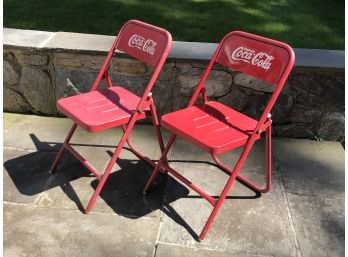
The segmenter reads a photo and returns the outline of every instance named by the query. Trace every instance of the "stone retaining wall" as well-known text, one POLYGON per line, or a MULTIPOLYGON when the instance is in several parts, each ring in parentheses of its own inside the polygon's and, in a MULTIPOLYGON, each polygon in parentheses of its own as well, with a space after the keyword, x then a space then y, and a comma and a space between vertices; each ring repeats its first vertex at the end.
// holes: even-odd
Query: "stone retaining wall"
MULTIPOLYGON (((5 39, 4 54, 4 111, 23 113, 31 113, 47 115, 59 115, 54 103, 60 98, 88 91, 96 77, 106 55, 106 51, 67 50, 55 47, 30 47, 16 46, 12 43, 7 45, 5 39)), ((322 138, 328 140, 344 141, 344 68, 332 68, 306 67, 297 65, 290 76, 288 81, 273 110, 274 135, 301 138, 322 138)), ((217 65, 208 78, 206 87, 209 98, 219 101, 253 117, 259 117, 274 87, 242 73, 229 71, 217 65)), ((208 62, 207 58, 190 58, 175 58, 172 53, 163 69, 153 90, 153 94, 159 115, 184 107, 187 103, 208 62)), ((136 93, 140 93, 149 79, 150 67, 122 55, 121 58, 113 59, 109 70, 114 84, 119 84, 136 93)))

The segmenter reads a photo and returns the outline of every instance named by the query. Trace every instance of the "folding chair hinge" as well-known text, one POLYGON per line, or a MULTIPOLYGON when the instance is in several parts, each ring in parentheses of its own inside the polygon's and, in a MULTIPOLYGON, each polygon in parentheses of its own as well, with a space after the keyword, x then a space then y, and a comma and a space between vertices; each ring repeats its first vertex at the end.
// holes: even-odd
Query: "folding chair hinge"
POLYGON ((272 123, 271 115, 272 114, 268 113, 266 122, 262 125, 260 129, 255 133, 260 134, 261 134, 266 131, 266 130, 272 123))
POLYGON ((139 107, 140 108, 136 111, 140 114, 143 112, 151 105, 152 101, 152 96, 151 91, 148 96, 146 101, 144 102, 143 106, 139 107))
POLYGON ((268 112, 267 119, 271 119, 272 116, 270 112, 269 114, 268 112))
POLYGON ((267 123, 266 123, 269 127, 272 123, 272 115, 269 113, 268 112, 267 119, 267 123))

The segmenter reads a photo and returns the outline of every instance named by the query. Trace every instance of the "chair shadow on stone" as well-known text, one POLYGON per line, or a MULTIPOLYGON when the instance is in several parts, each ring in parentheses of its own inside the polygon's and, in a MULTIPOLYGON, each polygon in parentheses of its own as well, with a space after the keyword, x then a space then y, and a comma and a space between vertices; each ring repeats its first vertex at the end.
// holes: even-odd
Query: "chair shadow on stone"
MULTIPOLYGON (((145 195, 142 193, 141 189, 153 168, 144 161, 135 159, 134 160, 118 158, 116 167, 117 171, 113 171, 110 175, 103 189, 100 194, 100 197, 113 209, 115 213, 128 218, 136 219, 149 214, 157 210, 162 208, 164 199, 168 176, 163 174, 155 181, 155 191, 145 195)), ((189 190, 179 183, 175 182, 180 189, 172 195, 170 202, 173 202, 188 195, 189 190)), ((90 185, 95 189, 98 184, 98 180, 93 180, 90 185)))
MULTIPOLYGON (((117 163, 121 170, 112 173, 105 185, 104 191, 103 189, 99 196, 118 214, 130 218, 138 218, 158 209, 160 209, 171 219, 179 225, 185 228, 194 239, 198 242, 198 235, 171 205, 174 201, 184 198, 203 198, 198 195, 189 195, 189 190, 180 183, 166 174, 159 174, 150 190, 144 195, 140 189, 144 184, 152 172, 153 168, 141 160, 136 160, 118 159, 117 163)), ((262 195, 245 184, 254 194, 249 195, 235 196, 227 196, 226 199, 257 199, 262 195)), ((185 163, 208 164, 218 167, 214 164, 206 161, 169 160, 170 163, 185 163)), ((95 179, 90 185, 95 189, 98 183, 95 179)), ((112 151, 106 151, 111 155, 112 151)), ((213 197, 218 198, 218 196, 213 197)))
MULTIPOLYGON (((150 175, 153 168, 149 166, 146 162, 136 159, 132 160, 119 158, 117 161, 117 170, 111 173, 100 196, 111 209, 119 215, 129 218, 136 219, 147 215, 157 210, 161 210, 176 223, 183 227, 197 240, 198 236, 194 231, 170 204, 181 198, 202 198, 199 196, 189 195, 189 190, 180 183, 165 174, 161 174, 156 179, 152 188, 145 196, 141 189, 150 175), (170 181, 170 187, 167 186, 170 181)), ((71 183, 73 181, 83 177, 93 177, 84 166, 68 153, 64 154, 63 158, 58 167, 58 172, 53 175, 48 171, 58 149, 61 147, 61 143, 40 141, 34 133, 30 135, 38 151, 8 160, 4 164, 5 170, 13 182, 19 192, 24 195, 33 196, 59 186, 69 199, 74 202, 79 210, 84 213, 84 208, 82 203, 71 183)), ((253 196, 228 196, 227 199, 254 199, 260 196, 257 192, 253 196)), ((184 162, 207 163, 203 161, 172 160, 169 162, 184 162)), ((94 190, 98 184, 96 179, 90 183, 94 190)), ((109 150, 107 154, 112 154, 109 150)))
MULTIPOLYGON (((61 147, 61 143, 40 141, 38 137, 34 134, 29 134, 34 143, 37 151, 8 160, 4 164, 5 170, 11 179, 19 193, 28 196, 34 196, 59 186, 69 199, 74 202, 80 211, 84 213, 84 207, 81 201, 71 183, 73 181, 83 177, 93 177, 83 165, 67 152, 64 153, 62 160, 57 168, 58 172, 54 174, 49 173, 50 166, 53 161, 57 151, 61 147)), ((122 159, 118 158, 116 169, 110 176, 101 193, 101 196, 113 211, 118 214, 130 218, 138 218, 149 214, 154 211, 162 208, 163 204, 164 191, 166 186, 167 175, 160 176, 156 183, 156 194, 143 195, 140 189, 144 184, 152 169, 146 162, 137 160, 122 159)), ((178 187, 182 189, 179 194, 173 194, 173 201, 185 196, 189 191, 176 181, 178 187)), ((114 147, 105 145, 71 144, 77 146, 114 147)), ((97 181, 96 179, 91 182, 92 187, 96 187, 97 181)), ((123 150, 129 150, 127 147, 123 150)))
POLYGON ((38 139, 35 134, 30 134, 31 137, 38 151, 34 152, 11 159, 4 162, 4 169, 11 179, 19 193, 28 196, 34 196, 53 188, 59 186, 62 190, 71 200, 75 202, 79 210, 83 211, 83 207, 76 193, 70 183, 72 181, 82 177, 91 177, 84 167, 71 156, 69 154, 65 154, 63 158, 62 164, 59 168, 60 172, 54 175, 49 172, 50 166, 54 159, 57 152, 61 145, 60 143, 43 142, 38 139))

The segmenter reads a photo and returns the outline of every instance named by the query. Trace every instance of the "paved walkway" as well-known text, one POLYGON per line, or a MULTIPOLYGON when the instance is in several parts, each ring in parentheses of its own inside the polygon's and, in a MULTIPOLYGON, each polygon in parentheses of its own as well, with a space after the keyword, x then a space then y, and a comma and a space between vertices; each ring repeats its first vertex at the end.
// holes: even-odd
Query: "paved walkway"
MULTIPOLYGON (((4 256, 94 256, 156 256, 160 257, 179 256, 207 257, 230 256, 234 257, 297 256, 303 257, 316 256, 344 256, 344 150, 340 143, 276 138, 273 143, 274 162, 272 191, 261 196, 236 183, 206 239, 200 243, 194 239, 200 232, 211 210, 211 205, 173 179, 163 175, 158 178, 148 195, 144 196, 141 191, 151 171, 150 167, 138 160, 128 151, 124 150, 92 212, 87 215, 81 212, 91 196, 96 185, 96 179, 88 174, 82 165, 66 154, 60 164, 58 175, 49 175, 48 169, 71 124, 68 119, 11 114, 4 114, 4 256)), ((213 195, 218 195, 227 179, 226 175, 207 163, 210 159, 196 148, 179 139, 170 155, 171 164, 213 195)), ((100 169, 104 168, 115 143, 120 136, 120 130, 111 130, 93 135, 80 130, 73 139, 76 149, 100 169)), ((153 158, 158 159, 159 153, 151 126, 139 125, 132 134, 134 143, 153 158)), ((261 140, 256 146, 242 172, 246 176, 261 182, 264 169, 264 148, 261 140)), ((221 157, 227 162, 236 162, 239 151, 221 157)))

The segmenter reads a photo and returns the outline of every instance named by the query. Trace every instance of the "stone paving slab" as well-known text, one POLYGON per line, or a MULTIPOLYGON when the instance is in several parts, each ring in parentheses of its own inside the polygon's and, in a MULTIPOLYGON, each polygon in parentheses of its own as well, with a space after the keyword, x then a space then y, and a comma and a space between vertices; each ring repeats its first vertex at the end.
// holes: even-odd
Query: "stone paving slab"
MULTIPOLYGON (((219 196, 227 182, 229 176, 216 167, 210 165, 199 163, 198 164, 189 162, 179 162, 170 165, 192 182, 197 185, 211 195, 215 196, 219 196)), ((168 189, 166 193, 169 195, 173 192, 183 191, 180 193, 189 196, 198 196, 198 193, 192 190, 188 190, 179 183, 174 179, 170 179, 168 183, 168 189)), ((249 196, 254 195, 256 198, 256 193, 252 191, 247 187, 236 181, 233 186, 229 195, 232 196, 249 196)), ((265 183, 265 175, 257 172, 244 171, 242 174, 249 179, 258 184, 263 186, 265 183)), ((154 186, 151 190, 155 190, 154 186)))
MULTIPOLYGON (((161 176, 156 185, 159 190, 159 194, 147 196, 142 194, 142 189, 149 174, 150 168, 146 163, 137 161, 119 161, 123 163, 120 169, 114 170, 110 175, 92 211, 116 214, 130 218, 135 219, 145 216, 159 218, 161 214, 160 211, 163 201, 164 190, 167 180, 165 176, 161 176)), ((98 184, 96 178, 92 176, 88 177, 79 177, 78 179, 70 181, 71 173, 76 173, 76 167, 78 163, 74 167, 70 166, 55 175, 51 183, 60 185, 61 186, 52 188, 45 193, 46 197, 49 201, 42 203, 48 207, 78 209, 83 210, 83 206, 86 207, 98 184)), ((80 167, 81 170, 85 170, 84 167, 80 167)))
MULTIPOLYGON (((73 123, 70 119, 63 118, 45 117, 30 115, 10 114, 5 112, 4 117, 4 147, 9 147, 47 151, 58 151, 73 123)), ((78 127, 70 143, 77 145, 82 144, 82 146, 99 146, 110 147, 109 151, 115 148, 121 137, 121 131, 119 128, 111 129, 101 132, 95 133, 90 133, 78 127)), ((131 138, 134 144, 142 151, 146 152, 150 158, 157 159, 160 157, 160 153, 157 141, 153 140, 155 135, 154 128, 151 126, 137 125, 131 134, 131 138)), ((162 133, 165 141, 168 137, 168 133, 162 133)), ((76 148, 85 152, 83 153, 87 153, 90 151, 84 151, 84 147, 76 148)), ((135 160, 137 158, 132 155, 135 160)), ((126 151, 122 151, 124 154, 126 151)))
MULTIPOLYGON (((63 32, 57 32, 54 36, 44 47, 47 48, 59 49, 78 50, 94 51, 107 52, 110 50, 111 46, 115 39, 115 36, 110 36, 90 34, 77 33, 63 32)), ((116 35, 116 30, 115 33, 116 35)))
POLYGON ((239 253, 230 253, 222 252, 211 250, 199 249, 195 249, 183 247, 176 245, 172 245, 160 244, 157 246, 156 255, 158 257, 180 257, 184 256, 197 257, 268 257, 264 255, 243 254, 239 253))
MULTIPOLYGON (((212 159, 210 154, 203 151, 194 145, 189 143, 184 140, 179 138, 174 144, 171 157, 174 160, 181 160, 192 161, 200 163, 206 163, 208 168, 209 166, 207 162, 214 163, 212 159)), ((264 173, 266 164, 265 160, 265 144, 264 137, 256 142, 243 167, 241 172, 247 171, 264 173)), ((242 152, 243 148, 241 147, 230 152, 220 155, 219 154, 219 159, 233 168, 240 156, 242 152)), ((275 164, 273 161, 273 168, 272 172, 275 173, 278 171, 275 168, 275 164)))
POLYGON ((325 256, 329 257, 344 256, 345 229, 344 208, 345 171, 344 164, 344 150, 341 144, 336 142, 317 142, 308 140, 278 139, 274 144, 274 150, 276 154, 277 165, 283 177, 284 186, 298 242, 303 256, 325 256))
POLYGON ((274 141, 273 147, 279 169, 282 171, 284 179, 284 185, 286 192, 293 194, 316 196, 321 196, 333 198, 343 198, 345 185, 344 160, 344 150, 341 144, 337 142, 318 142, 309 140, 279 139, 274 141))
POLYGON ((173 47, 169 55, 169 58, 186 59, 190 59, 201 60, 205 61, 210 60, 212 56, 218 45, 218 44, 214 43, 210 43, 190 42, 178 41, 174 41, 173 43, 173 47))
POLYGON ((58 151, 59 147, 54 145, 58 142, 62 144, 72 124, 72 122, 68 119, 34 116, 36 115, 24 115, 4 113, 4 125, 3 129, 4 139, 3 143, 4 147, 22 148, 25 149, 49 151, 58 151), (52 142, 52 144, 48 143, 52 142))
POLYGON ((344 60, 345 56, 345 52, 343 51, 335 50, 313 49, 306 49, 296 48, 298 49, 294 49, 296 57, 295 65, 297 66, 308 67, 323 67, 323 66, 331 68, 344 68, 345 66, 344 60))
MULTIPOLYGON (((285 200, 281 191, 279 175, 275 175, 273 181, 273 187, 270 193, 264 194, 260 197, 255 197, 255 192, 249 191, 248 194, 242 186, 235 187, 230 194, 230 198, 225 201, 221 210, 205 240, 199 243, 195 240, 201 231, 212 210, 210 205, 205 199, 190 197, 184 197, 170 204, 166 202, 167 197, 170 197, 170 192, 176 192, 175 187, 171 187, 169 182, 165 200, 163 223, 160 238, 160 242, 179 245, 198 249, 205 248, 227 252, 234 252, 248 254, 257 254, 269 256, 296 256, 296 252, 290 220, 289 221, 285 200)), ((196 182, 203 181, 211 175, 209 170, 203 170, 194 174, 196 182)))
POLYGON ((52 32, 41 31, 25 30, 6 28, 4 28, 4 42, 3 40, 4 45, 8 45, 26 47, 34 47, 36 48, 41 47, 56 33, 52 32))
MULTIPOLYGON (((344 150, 340 143, 274 138, 273 144, 274 162, 273 169, 273 186, 269 194, 258 195, 236 182, 205 240, 199 244, 195 239, 202 228, 212 209, 209 203, 173 179, 161 174, 147 195, 143 197, 141 190, 152 169, 124 149, 92 213, 85 216, 81 211, 88 201, 96 185, 96 179, 90 176, 84 167, 68 154, 64 156, 59 166, 57 175, 52 176, 46 172, 72 123, 68 119, 12 114, 4 114, 4 198, 5 204, 4 229, 5 255, 54 256, 61 251, 66 256, 74 256, 81 251, 86 251, 88 256, 104 249, 105 238, 109 238, 111 247, 101 256, 152 256, 157 244, 156 256, 186 255, 193 256, 298 256, 303 257, 344 256, 344 150), (115 231, 121 230, 123 234, 130 227, 136 227, 139 231, 152 232, 150 241, 139 233, 134 245, 127 236, 114 235, 115 231), (106 220, 111 223, 104 234, 92 233, 98 226, 106 227, 106 220), (92 240, 79 235, 80 230, 91 234, 92 240), (60 231, 60 226, 66 227, 71 225, 71 234, 68 229, 60 231), (67 251, 61 250, 64 244, 68 245, 67 251), (89 219, 95 219, 88 228, 89 219), (87 245, 91 241, 95 244, 87 245)), ((213 166, 209 166, 210 156, 179 139, 168 156, 172 166, 213 195, 218 195, 227 179, 226 175, 213 166)), ((113 144, 120 138, 120 130, 111 130, 93 134, 79 130, 73 140, 76 149, 100 169, 107 163, 113 144)), ((260 139, 241 173, 261 184, 264 178, 264 142, 260 139)), ((139 125, 133 132, 134 143, 155 158, 160 156, 152 126, 139 125)), ((230 164, 236 161, 240 153, 240 149, 232 153, 224 155, 220 159, 230 164)), ((165 133, 166 141, 169 134, 165 133)))
POLYGON ((32 152, 20 150, 5 150, 4 153, 3 192, 3 197, 4 201, 19 203, 34 203, 39 196, 39 194, 45 191, 46 183, 50 176, 47 171, 48 171, 49 165, 55 156, 51 153, 37 152, 32 152))
MULTIPOLYGON (((66 135, 73 123, 68 119, 62 118, 42 117, 30 115, 4 114, 4 146, 11 148, 6 151, 4 167, 7 172, 5 176, 5 201, 22 203, 35 202, 41 206, 49 206, 58 208, 77 209, 82 210, 88 203, 97 185, 96 177, 91 177, 86 169, 68 153, 64 154, 57 168, 59 174, 55 176, 48 174, 49 168, 66 135)), ((142 189, 153 168, 141 161, 128 150, 124 148, 98 200, 94 209, 100 212, 116 213, 129 217, 135 218, 147 215, 158 217, 163 200, 163 193, 150 197, 145 197, 142 193, 142 189)), ((90 133, 78 128, 71 141, 75 149, 94 166, 101 171, 105 169, 115 148, 112 144, 117 144, 121 136, 121 129, 112 129, 98 133, 90 133)), ((159 159, 160 151, 157 141, 153 140, 154 134, 154 127, 140 125, 139 129, 134 130, 131 135, 132 141, 140 150, 147 153, 152 159, 159 159)), ((164 178, 156 182, 164 190, 166 179, 164 178)), ((169 137, 165 133, 163 138, 169 137)))
MULTIPOLYGON (((4 134, 9 136, 5 136, 4 146, 14 150, 7 150, 9 157, 5 159, 5 170, 7 170, 5 184, 5 200, 18 203, 35 202, 41 206, 82 210, 88 203, 97 185, 97 180, 89 175, 86 169, 68 153, 64 155, 57 168, 60 172, 55 176, 50 176, 47 171, 72 124, 70 120, 62 118, 43 117, 28 115, 5 114, 4 134)), ((124 149, 121 154, 94 208, 98 212, 116 213, 129 217, 136 218, 147 215, 159 217, 164 193, 147 197, 143 195, 141 191, 152 168, 143 162, 138 160, 130 151, 124 149)), ((113 129, 98 133, 90 133, 78 128, 72 140, 73 146, 82 156, 88 160, 99 170, 103 171, 110 160, 110 156, 115 149, 112 145, 110 138, 113 138, 116 145, 122 133, 119 129, 113 129)), ((153 140, 154 130, 152 126, 144 126, 140 125, 140 129, 133 131, 131 135, 133 142, 141 151, 145 152, 154 159, 161 157, 157 141, 153 140)), ((156 183, 160 185, 162 193, 167 179, 163 178, 156 183)), ((165 133, 164 138, 168 137, 165 133)))
POLYGON ((298 242, 301 250, 302 256, 315 257, 321 256, 330 257, 338 257, 345 256, 345 234, 344 199, 334 199, 311 196, 296 195, 288 194, 288 198, 290 205, 291 214, 296 232, 298 242))
POLYGON ((88 215, 75 211, 47 208, 39 208, 32 206, 5 204, 4 209, 4 256, 35 256, 39 257, 54 256, 60 257, 65 256, 122 256, 126 257, 143 256, 153 256, 153 251, 159 224, 159 219, 144 218, 135 220, 128 219, 114 215, 94 214, 92 213, 88 215))
MULTIPOLYGON (((79 209, 83 211, 92 196, 97 185, 97 181, 95 177, 90 175, 84 167, 70 155, 66 154, 62 159, 58 169, 58 173, 52 176, 48 171, 56 153, 39 151, 35 152, 23 150, 6 150, 4 156, 4 200, 9 202, 20 203, 32 203, 44 207, 50 207, 66 209, 79 209)), ((146 196, 142 194, 142 189, 146 181, 150 174, 152 167, 141 161, 123 158, 121 158, 115 166, 107 181, 101 194, 97 201, 93 211, 97 212, 116 213, 127 217, 138 218, 147 215, 154 217, 159 217, 164 195, 164 189, 167 181, 166 176, 160 176, 155 185, 158 194, 150 194, 146 196)), ((89 159, 95 164, 107 164, 97 154, 93 159, 90 154, 89 159)))

